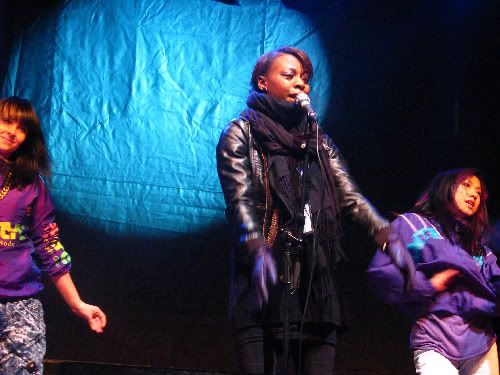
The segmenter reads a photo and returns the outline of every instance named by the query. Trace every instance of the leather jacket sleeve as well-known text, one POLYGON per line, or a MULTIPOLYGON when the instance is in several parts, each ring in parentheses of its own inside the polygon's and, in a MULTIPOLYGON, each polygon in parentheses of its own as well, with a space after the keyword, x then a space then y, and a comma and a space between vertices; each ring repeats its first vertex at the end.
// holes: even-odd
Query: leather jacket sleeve
POLYGON ((253 143, 248 123, 240 119, 231 121, 222 132, 216 151, 217 165, 218 173, 226 205, 226 217, 231 226, 235 239, 242 243, 246 243, 248 240, 262 238, 261 219, 255 208, 255 201, 256 188, 253 179, 255 178, 250 157, 253 143))
POLYGON ((348 214, 356 223, 360 224, 367 229, 369 236, 374 239, 374 238, 382 228, 388 227, 389 223, 378 212, 373 206, 360 192, 356 184, 349 175, 347 166, 338 149, 330 137, 324 135, 323 144, 329 155, 329 162, 335 181, 336 186, 339 190, 341 195, 340 201, 342 210, 348 214))
MULTIPOLYGON (((259 203, 258 192, 262 176, 260 176, 262 166, 258 155, 255 151, 249 124, 245 121, 238 119, 229 123, 222 132, 216 151, 218 173, 226 204, 226 217, 231 225, 235 237, 241 244, 253 239, 262 238, 262 221, 255 204, 259 203)), ((340 203, 343 210, 356 222, 367 228, 368 233, 372 238, 383 228, 388 227, 389 223, 385 220, 361 193, 349 174, 345 163, 337 147, 329 137, 324 134, 323 143, 329 157, 329 165, 333 173, 336 186, 340 192, 340 203)))

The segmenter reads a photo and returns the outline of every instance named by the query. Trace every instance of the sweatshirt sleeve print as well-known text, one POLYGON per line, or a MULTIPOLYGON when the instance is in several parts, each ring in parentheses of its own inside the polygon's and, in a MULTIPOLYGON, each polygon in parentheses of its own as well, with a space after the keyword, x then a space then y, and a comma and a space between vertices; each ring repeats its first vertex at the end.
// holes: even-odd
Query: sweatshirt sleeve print
POLYGON ((32 212, 31 238, 35 249, 35 258, 41 270, 50 276, 53 276, 69 272, 71 265, 71 257, 65 250, 59 239, 59 229, 54 217, 54 212, 53 204, 44 182, 40 178, 37 183, 38 195, 33 205, 32 212))

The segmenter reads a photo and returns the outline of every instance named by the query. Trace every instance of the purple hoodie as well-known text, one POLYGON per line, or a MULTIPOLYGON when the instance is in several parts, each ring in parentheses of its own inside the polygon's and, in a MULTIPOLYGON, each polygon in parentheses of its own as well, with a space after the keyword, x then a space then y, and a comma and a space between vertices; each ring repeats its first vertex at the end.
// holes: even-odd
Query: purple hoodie
MULTIPOLYGON (((54 220, 53 205, 44 182, 40 177, 37 181, 21 189, 11 189, 0 202, 0 299, 20 298, 33 296, 39 293, 43 288, 41 277, 42 272, 50 276, 54 276, 68 272, 71 267, 71 258, 59 241, 58 232, 58 227, 54 220)), ((5 174, 1 174, 0 181, 4 180, 5 174)))
POLYGON ((410 347, 415 350, 433 350, 452 360, 464 360, 487 352, 496 339, 489 318, 497 314, 500 291, 500 269, 497 265, 495 256, 487 247, 485 257, 472 257, 458 245, 454 244, 441 234, 441 229, 438 224, 414 213, 407 213, 398 217, 391 225, 391 229, 398 233, 415 261, 416 273, 412 292, 408 294, 404 292, 403 284, 404 280, 399 268, 393 264, 387 254, 379 250, 374 257, 368 269, 368 277, 380 297, 386 302, 398 304, 402 310, 415 318, 410 337, 410 347), (449 268, 460 270, 460 274, 443 293, 437 293, 428 280, 435 274, 449 268))

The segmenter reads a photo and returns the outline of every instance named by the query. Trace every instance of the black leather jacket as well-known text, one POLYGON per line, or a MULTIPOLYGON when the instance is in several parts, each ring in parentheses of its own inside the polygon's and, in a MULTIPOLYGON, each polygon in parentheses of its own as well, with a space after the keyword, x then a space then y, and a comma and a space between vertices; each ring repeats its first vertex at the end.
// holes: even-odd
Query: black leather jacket
MULTIPOLYGON (((217 148, 217 168, 226 204, 226 216, 233 230, 234 240, 242 244, 251 239, 262 238, 263 234, 263 219, 266 212, 264 170, 262 154, 252 135, 251 126, 247 121, 240 118, 232 121, 226 126, 221 135, 217 148)), ((348 173, 346 165, 333 141, 328 136, 323 135, 323 144, 329 155, 329 164, 334 176, 336 185, 340 192, 340 202, 342 209, 350 215, 352 219, 367 228, 369 236, 373 237, 381 228, 385 227, 389 224, 360 192, 348 173)))

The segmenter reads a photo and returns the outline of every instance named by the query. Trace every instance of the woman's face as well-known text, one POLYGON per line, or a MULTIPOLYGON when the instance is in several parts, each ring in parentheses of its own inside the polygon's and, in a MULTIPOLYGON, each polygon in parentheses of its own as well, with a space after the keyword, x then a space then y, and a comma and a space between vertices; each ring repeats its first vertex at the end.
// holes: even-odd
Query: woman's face
POLYGON ((465 217, 469 217, 474 215, 477 211, 479 207, 481 199, 481 183, 479 179, 475 176, 469 176, 462 180, 456 189, 454 195, 454 200, 455 206, 459 213, 465 217))
POLYGON ((0 156, 4 158, 4 159, 8 159, 14 151, 15 152, 22 144, 26 138, 26 130, 23 125, 16 121, 4 120, 0 117, 0 156))
POLYGON ((300 62, 295 56, 287 54, 281 54, 275 57, 265 75, 260 76, 258 79, 258 86, 261 90, 274 97, 291 102, 295 102, 295 97, 300 93, 304 93, 308 94, 310 91, 310 86, 306 77, 303 71, 303 68, 300 62))

